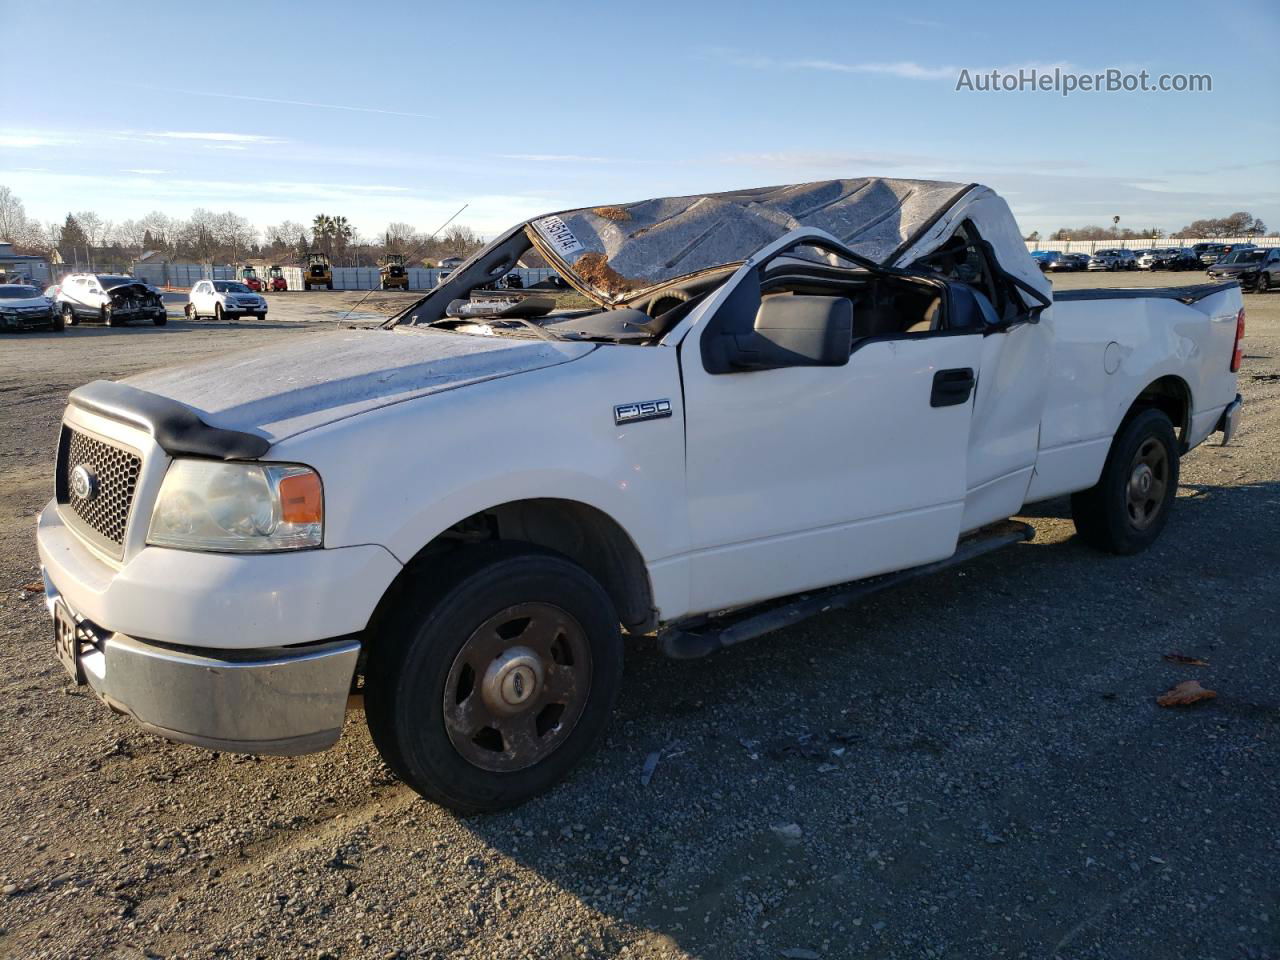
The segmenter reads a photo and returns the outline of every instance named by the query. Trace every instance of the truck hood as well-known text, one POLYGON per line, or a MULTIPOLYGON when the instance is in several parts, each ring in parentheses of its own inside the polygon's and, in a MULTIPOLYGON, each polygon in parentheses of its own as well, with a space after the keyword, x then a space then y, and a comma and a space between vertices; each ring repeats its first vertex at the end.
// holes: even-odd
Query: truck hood
POLYGON ((479 336, 410 328, 388 330, 341 330, 299 337, 260 349, 157 370, 124 379, 125 384, 178 401, 192 408, 211 426, 254 433, 276 442, 309 429, 389 405, 451 389, 565 363, 592 352, 594 344, 479 336))

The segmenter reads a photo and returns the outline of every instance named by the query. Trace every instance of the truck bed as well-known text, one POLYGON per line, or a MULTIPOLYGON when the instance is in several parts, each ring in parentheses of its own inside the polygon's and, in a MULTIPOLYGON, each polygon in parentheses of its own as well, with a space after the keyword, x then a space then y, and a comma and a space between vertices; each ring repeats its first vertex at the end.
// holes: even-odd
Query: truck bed
POLYGON ((1176 300, 1186 304, 1191 304, 1219 292, 1238 286, 1235 280, 1213 283, 1191 284, 1173 287, 1095 288, 1064 290, 1054 290, 1053 297, 1055 302, 1098 300, 1144 299, 1165 299, 1176 300))

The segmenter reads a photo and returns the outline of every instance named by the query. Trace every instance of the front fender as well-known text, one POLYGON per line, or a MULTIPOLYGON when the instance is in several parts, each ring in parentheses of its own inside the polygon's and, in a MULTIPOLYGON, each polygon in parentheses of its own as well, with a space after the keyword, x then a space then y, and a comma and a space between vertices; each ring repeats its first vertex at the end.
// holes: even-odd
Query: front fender
POLYGON ((674 348, 604 345, 579 361, 476 384, 389 406, 298 434, 273 446, 269 458, 307 463, 320 471, 325 488, 326 547, 375 542, 406 562, 435 537, 468 516, 500 504, 535 498, 553 498, 583 503, 608 515, 629 535, 647 563, 687 550, 688 528, 684 481, 684 415, 674 348), (671 402, 671 417, 618 426, 613 415, 615 405, 661 399, 671 402))

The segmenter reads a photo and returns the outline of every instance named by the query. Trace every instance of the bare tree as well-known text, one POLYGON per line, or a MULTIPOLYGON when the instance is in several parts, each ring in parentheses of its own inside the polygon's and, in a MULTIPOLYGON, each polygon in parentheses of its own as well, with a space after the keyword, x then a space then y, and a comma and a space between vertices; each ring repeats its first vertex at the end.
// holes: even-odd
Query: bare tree
POLYGON ((90 246, 95 246, 101 243, 105 223, 101 217, 92 211, 82 211, 75 214, 75 218, 83 231, 90 246))
POLYGON ((24 236, 27 230, 27 220, 23 203, 7 186, 0 186, 0 240, 14 242, 20 241, 24 236))

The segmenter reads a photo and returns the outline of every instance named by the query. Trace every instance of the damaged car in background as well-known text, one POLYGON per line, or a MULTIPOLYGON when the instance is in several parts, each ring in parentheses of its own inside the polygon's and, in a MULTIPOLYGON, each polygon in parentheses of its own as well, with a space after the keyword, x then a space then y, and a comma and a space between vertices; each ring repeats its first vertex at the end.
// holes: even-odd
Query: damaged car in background
POLYGON ((167 312, 160 294, 155 288, 131 276, 102 274, 72 274, 65 277, 57 287, 56 302, 66 325, 76 325, 82 321, 97 322, 109 326, 119 326, 134 322, 149 322, 156 326, 167 324, 167 312))
POLYGON ((382 329, 327 331, 241 354, 84 386, 70 393, 54 464, 55 496, 39 516, 37 535, 56 655, 73 679, 159 735, 217 750, 290 754, 326 749, 340 737, 349 693, 361 693, 374 744, 396 774, 421 794, 461 812, 493 811, 555 785, 600 738, 622 680, 623 631, 675 658, 699 657, 1031 537, 1030 527, 1009 521, 1028 504, 1067 495, 1080 539, 1099 550, 1132 555, 1153 544, 1171 518, 1181 457, 1218 431, 1226 443, 1238 426, 1243 300, 1235 282, 1173 288, 1052 291, 1002 198, 982 185, 865 177, 583 207, 521 223, 499 236, 382 329), (533 250, 589 304, 563 309, 555 292, 492 289, 533 250))

